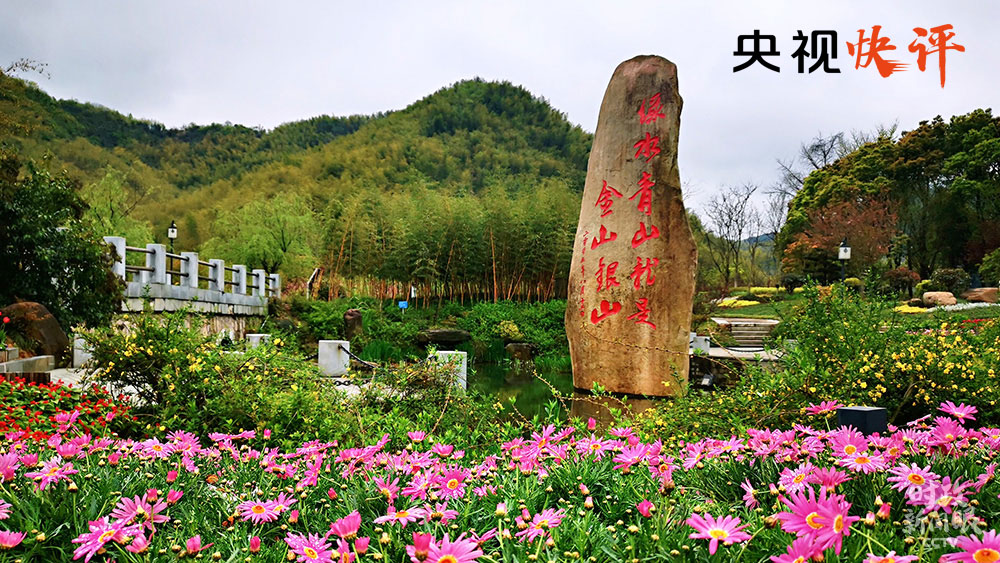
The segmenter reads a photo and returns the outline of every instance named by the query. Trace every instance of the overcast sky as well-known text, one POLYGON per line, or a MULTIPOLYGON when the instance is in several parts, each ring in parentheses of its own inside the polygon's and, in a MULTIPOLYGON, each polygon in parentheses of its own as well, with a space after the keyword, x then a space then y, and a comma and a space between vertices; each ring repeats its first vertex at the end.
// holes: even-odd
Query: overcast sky
POLYGON ((171 126, 228 122, 268 127, 321 114, 348 115, 399 109, 455 81, 475 77, 511 81, 544 98, 586 130, 593 131, 606 84, 618 63, 639 54, 659 54, 677 63, 683 104, 679 168, 690 204, 698 208, 722 185, 754 182, 765 186, 777 180, 776 159, 793 157, 800 143, 820 133, 869 129, 898 120, 901 130, 913 129, 921 120, 964 113, 998 101, 1000 2, 886 1, 807 2, 750 0, 715 2, 645 0, 638 2, 460 1, 304 2, 280 1, 60 2, 33 0, 6 6, 0 22, 0 65, 25 57, 48 63, 51 78, 31 77, 53 96, 91 102, 171 126), (839 74, 798 74, 793 57, 796 31, 836 30, 839 74), (883 79, 873 65, 858 70, 845 45, 878 24, 898 49, 885 55, 910 65, 908 70, 883 79), (947 51, 947 83, 941 88, 936 55, 930 55, 925 73, 917 70, 916 55, 906 49, 916 36, 912 28, 950 24, 965 52, 947 51), (735 74, 737 37, 754 31, 777 36, 779 74, 756 64, 735 74))

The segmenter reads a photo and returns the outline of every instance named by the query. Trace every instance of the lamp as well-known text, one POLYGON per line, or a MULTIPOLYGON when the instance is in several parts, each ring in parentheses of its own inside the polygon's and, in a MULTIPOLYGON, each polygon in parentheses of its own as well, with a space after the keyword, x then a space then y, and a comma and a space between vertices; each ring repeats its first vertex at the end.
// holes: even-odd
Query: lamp
POLYGON ((178 235, 178 230, 175 221, 172 220, 171 224, 167 230, 167 236, 170 241, 170 250, 172 254, 174 251, 174 242, 178 235))
POLYGON ((845 236, 839 248, 838 258, 841 263, 841 282, 843 283, 845 279, 846 268, 846 264, 851 258, 851 247, 848 246, 847 237, 845 236))

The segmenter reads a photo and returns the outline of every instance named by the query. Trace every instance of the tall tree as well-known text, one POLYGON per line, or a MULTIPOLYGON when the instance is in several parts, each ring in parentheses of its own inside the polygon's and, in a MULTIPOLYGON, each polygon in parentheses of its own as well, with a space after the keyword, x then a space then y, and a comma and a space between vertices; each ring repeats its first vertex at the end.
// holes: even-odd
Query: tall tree
POLYGON ((744 245, 744 240, 752 229, 752 225, 756 224, 756 213, 751 200, 758 187, 752 184, 746 184, 739 186, 728 186, 711 198, 705 212, 708 222, 709 232, 712 236, 707 238, 711 262, 720 276, 724 290, 728 290, 734 278, 738 281, 741 249, 744 245))

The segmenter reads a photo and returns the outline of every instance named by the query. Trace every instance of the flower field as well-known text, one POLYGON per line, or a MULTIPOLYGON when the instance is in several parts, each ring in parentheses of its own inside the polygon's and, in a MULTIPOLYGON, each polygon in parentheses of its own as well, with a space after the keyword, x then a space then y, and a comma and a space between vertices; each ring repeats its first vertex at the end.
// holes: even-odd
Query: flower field
POLYGON ((993 527, 1000 510, 995 472, 1000 428, 975 428, 976 408, 946 402, 938 412, 879 436, 826 427, 834 403, 809 407, 814 424, 783 431, 758 429, 736 436, 699 440, 671 450, 624 427, 597 434, 592 422, 559 428, 549 425, 521 437, 498 436, 494 445, 470 451, 417 431, 356 448, 339 449, 337 442, 307 442, 290 451, 280 451, 269 431, 209 435, 205 442, 182 430, 137 442, 84 431, 73 413, 44 441, 27 432, 7 432, 0 457, 0 561, 167 561, 185 557, 229 561, 378 561, 435 563, 553 561, 878 561, 998 561, 1000 544, 993 527))

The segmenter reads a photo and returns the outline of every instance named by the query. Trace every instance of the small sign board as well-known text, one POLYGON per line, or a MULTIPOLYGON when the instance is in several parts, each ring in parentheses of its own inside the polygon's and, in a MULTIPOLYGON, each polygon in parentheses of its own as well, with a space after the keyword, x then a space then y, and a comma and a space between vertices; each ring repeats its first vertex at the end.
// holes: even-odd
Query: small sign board
POLYGON ((839 260, 851 260, 851 247, 840 246, 839 249, 839 260))
POLYGON ((407 309, 408 307, 408 301, 399 301, 398 304, 399 308, 402 309, 407 309))

